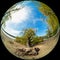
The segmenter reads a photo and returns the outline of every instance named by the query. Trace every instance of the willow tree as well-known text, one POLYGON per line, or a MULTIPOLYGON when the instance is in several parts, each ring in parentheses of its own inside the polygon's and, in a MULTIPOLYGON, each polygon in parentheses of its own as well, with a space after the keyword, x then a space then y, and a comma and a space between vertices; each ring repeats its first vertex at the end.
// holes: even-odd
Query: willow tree
POLYGON ((40 37, 36 36, 35 31, 33 29, 29 28, 29 29, 24 30, 23 36, 19 37, 18 38, 17 36, 15 41, 22 44, 27 46, 30 47, 34 46, 40 43, 41 42, 43 42, 43 37, 40 37))
POLYGON ((27 45, 29 48, 31 45, 31 41, 34 36, 35 36, 35 33, 33 29, 25 29, 23 35, 24 36, 18 37, 17 36, 15 41, 24 45, 27 45))
POLYGON ((35 35, 35 31, 34 30, 30 28, 31 29, 26 29, 24 32, 24 37, 28 38, 27 39, 27 46, 31 47, 31 41, 35 35))
POLYGON ((27 29, 24 31, 24 35, 23 35, 27 40, 27 46, 31 47, 40 43, 41 42, 43 42, 43 37, 40 37, 36 36, 35 30, 30 28, 31 29, 27 29))

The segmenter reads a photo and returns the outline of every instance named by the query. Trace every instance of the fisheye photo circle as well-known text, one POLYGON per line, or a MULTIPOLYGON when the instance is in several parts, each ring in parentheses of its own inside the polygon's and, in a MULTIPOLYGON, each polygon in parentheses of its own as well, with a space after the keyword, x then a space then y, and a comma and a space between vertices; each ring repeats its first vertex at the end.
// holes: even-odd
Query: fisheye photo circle
POLYGON ((3 43, 6 48, 10 53, 18 58, 25 59, 29 59, 27 60, 32 59, 37 59, 42 58, 47 55, 53 50, 57 43, 59 38, 59 22, 57 17, 51 8, 49 7, 45 4, 41 2, 37 1, 22 1, 20 2, 19 2, 15 4, 7 10, 3 17, 2 16, 1 25, 1 38, 3 43))

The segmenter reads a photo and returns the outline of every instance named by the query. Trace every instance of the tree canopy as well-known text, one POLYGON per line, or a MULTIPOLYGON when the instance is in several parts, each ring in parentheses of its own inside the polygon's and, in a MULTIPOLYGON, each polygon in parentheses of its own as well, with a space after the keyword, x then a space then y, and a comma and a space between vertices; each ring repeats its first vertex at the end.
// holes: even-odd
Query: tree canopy
POLYGON ((30 28, 31 29, 26 29, 24 32, 23 36, 21 37, 16 37, 16 42, 26 45, 26 46, 31 47, 35 45, 41 43, 39 42, 43 42, 43 38, 41 37, 36 36, 36 35, 34 30, 30 28))

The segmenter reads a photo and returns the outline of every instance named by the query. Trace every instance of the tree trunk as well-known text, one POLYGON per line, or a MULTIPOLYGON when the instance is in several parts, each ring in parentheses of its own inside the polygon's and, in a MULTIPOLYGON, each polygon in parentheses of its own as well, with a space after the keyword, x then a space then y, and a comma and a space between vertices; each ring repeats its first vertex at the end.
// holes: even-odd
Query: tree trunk
POLYGON ((29 36, 27 43, 27 46, 30 47, 31 47, 31 40, 29 36))

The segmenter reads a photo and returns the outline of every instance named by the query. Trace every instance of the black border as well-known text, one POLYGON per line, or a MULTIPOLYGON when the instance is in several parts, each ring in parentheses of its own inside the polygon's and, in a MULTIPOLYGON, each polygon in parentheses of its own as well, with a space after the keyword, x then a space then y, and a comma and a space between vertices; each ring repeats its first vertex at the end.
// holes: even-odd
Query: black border
MULTIPOLYGON (((7 11, 7 9, 9 9, 11 6, 18 2, 21 1, 21 0, 2 0, 0 1, 0 22, 4 14, 7 11)), ((23 60, 16 57, 9 53, 3 44, 1 40, 1 37, 0 37, 0 60, 3 60, 6 59, 6 60, 23 60)), ((60 23, 60 18, 59 15, 60 15, 60 9, 59 8, 60 8, 60 3, 59 0, 39 0, 44 3, 51 7, 52 9, 54 11, 58 18, 60 23)), ((60 53, 59 53, 60 51, 59 51, 60 50, 60 44, 59 44, 60 41, 58 41, 58 43, 57 43, 56 47, 53 49, 53 51, 46 56, 42 58, 41 58, 41 60, 54 60, 55 59, 55 60, 59 60, 60 59, 59 57, 60 56, 60 53)), ((22 0, 23 1, 23 0, 22 0)))

